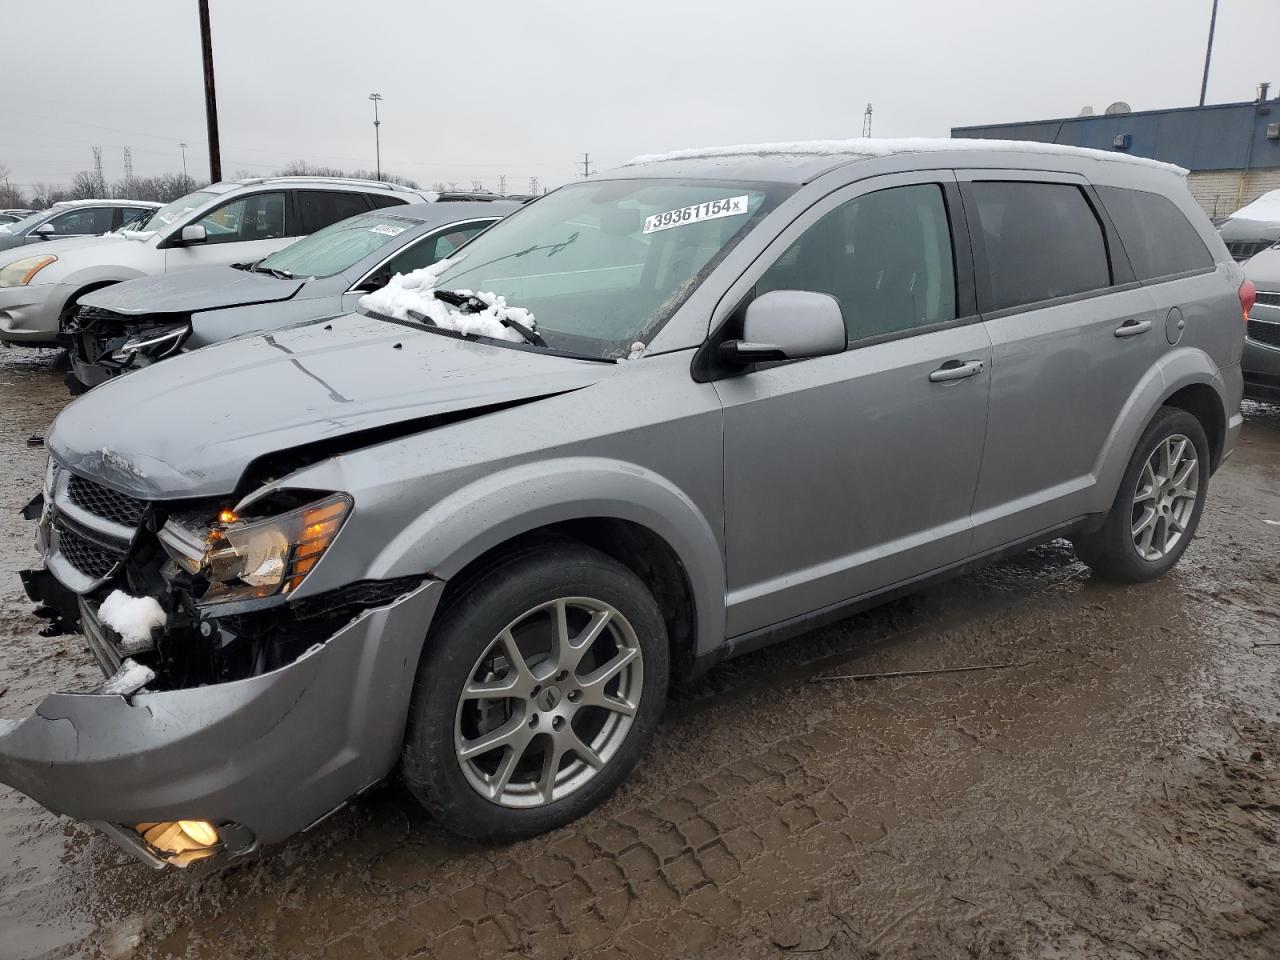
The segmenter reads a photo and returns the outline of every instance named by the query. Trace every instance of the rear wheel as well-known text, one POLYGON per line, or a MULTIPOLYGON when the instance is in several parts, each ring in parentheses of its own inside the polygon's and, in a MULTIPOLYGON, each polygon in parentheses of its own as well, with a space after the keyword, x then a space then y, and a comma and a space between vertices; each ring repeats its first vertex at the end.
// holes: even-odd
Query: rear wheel
POLYGON ((1209 481, 1209 447, 1203 427, 1191 413, 1167 406, 1158 413, 1140 439, 1122 481, 1119 492, 1103 526, 1097 532, 1077 537, 1074 542, 1079 557, 1101 575, 1136 583, 1158 577, 1176 564, 1193 538, 1202 511, 1209 481))
POLYGON ((668 676, 668 650, 664 623, 653 597, 635 574, 604 553, 566 543, 519 554, 487 571, 447 606, 431 635, 418 672, 403 758, 403 777, 414 794, 451 830, 480 839, 511 840, 538 834, 580 817, 608 797, 635 764, 655 727, 664 703, 668 676))

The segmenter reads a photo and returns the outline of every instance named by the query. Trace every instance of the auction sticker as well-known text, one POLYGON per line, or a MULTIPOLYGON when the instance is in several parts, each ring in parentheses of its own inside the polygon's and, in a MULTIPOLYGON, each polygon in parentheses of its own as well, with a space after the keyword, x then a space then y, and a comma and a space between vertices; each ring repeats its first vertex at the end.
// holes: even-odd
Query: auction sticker
POLYGON ((379 224, 369 229, 369 232, 390 237, 394 237, 404 232, 408 228, 395 226, 387 224, 379 224))
POLYGON ((647 234, 702 221, 732 216, 744 215, 748 213, 748 194, 735 197, 713 200, 653 215, 646 218, 642 233, 647 234))

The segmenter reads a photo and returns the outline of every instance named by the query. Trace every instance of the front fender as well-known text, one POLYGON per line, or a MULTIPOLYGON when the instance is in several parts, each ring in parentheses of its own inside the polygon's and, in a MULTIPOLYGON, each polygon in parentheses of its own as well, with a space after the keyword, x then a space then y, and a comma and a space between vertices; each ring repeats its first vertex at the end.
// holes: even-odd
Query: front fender
POLYGON ((571 457, 509 467, 449 494, 411 522, 376 555, 368 574, 373 580, 427 572, 446 581, 485 552, 517 536, 558 522, 601 517, 635 522, 661 537, 679 558, 689 582, 695 610, 696 653, 706 654, 724 640, 726 586, 722 550, 711 526, 690 498, 667 479, 637 464, 596 457, 571 457))
POLYGON ((1173 394, 1190 385, 1203 384, 1212 387, 1222 405, 1225 425, 1231 425, 1231 414, 1226 399, 1227 391, 1217 365, 1208 354, 1198 348, 1186 347, 1171 352, 1160 359, 1136 385, 1111 430, 1095 463, 1094 474, 1097 478, 1090 513, 1104 513, 1110 510, 1138 440, 1159 409, 1173 394))

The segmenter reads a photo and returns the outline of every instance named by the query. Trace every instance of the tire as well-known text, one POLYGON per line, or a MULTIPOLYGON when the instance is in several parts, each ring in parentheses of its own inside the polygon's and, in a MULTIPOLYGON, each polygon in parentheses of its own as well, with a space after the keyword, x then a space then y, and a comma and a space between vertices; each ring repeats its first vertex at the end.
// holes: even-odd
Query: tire
POLYGON ((631 771, 652 736, 665 702, 669 670, 668 642, 663 618, 651 593, 633 572, 605 554, 578 544, 555 542, 516 553, 490 567, 450 599, 431 629, 417 673, 402 758, 402 776, 412 793, 445 827, 464 836, 487 841, 510 841, 533 836, 576 820, 605 800, 631 771), (588 636, 593 627, 597 638, 578 649, 571 644, 588 636), (503 686, 505 696, 476 696, 503 686))
POLYGON ((1114 503, 1101 528, 1072 539, 1078 556, 1099 575, 1124 582, 1145 582, 1163 575, 1180 560, 1197 529, 1207 493, 1210 472, 1208 440, 1198 418, 1179 408, 1162 407, 1140 438, 1123 477, 1114 503), (1164 464, 1179 450, 1180 438, 1185 439, 1194 450, 1196 463, 1183 482, 1182 494, 1167 502, 1163 491, 1176 494, 1178 487, 1166 481, 1179 479, 1179 473, 1189 469, 1185 451, 1172 470, 1172 477, 1163 477, 1164 464), (1193 494, 1186 493, 1193 473, 1196 480, 1193 494), (1160 542, 1176 533, 1176 540, 1165 547, 1160 542), (1147 471, 1154 456, 1160 469, 1147 471), (1153 495, 1140 502, 1135 498, 1150 491, 1153 495), (1149 529, 1152 537, 1144 550, 1143 542, 1149 529), (1169 454, 1165 461, 1158 460, 1162 452, 1169 454))

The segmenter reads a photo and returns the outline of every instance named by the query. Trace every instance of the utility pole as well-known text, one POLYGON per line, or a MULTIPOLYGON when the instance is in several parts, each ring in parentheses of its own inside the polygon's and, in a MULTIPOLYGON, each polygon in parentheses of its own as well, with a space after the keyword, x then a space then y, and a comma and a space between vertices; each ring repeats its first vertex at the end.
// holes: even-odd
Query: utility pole
POLYGON ((529 194, 536 196, 538 193, 538 177, 534 176, 530 178, 529 194))
POLYGON ((184 178, 184 182, 188 177, 186 155, 186 151, 188 147, 188 143, 182 142, 179 145, 181 152, 184 178))
POLYGON ((211 182, 221 181, 221 165, 212 51, 208 0, 198 0, 199 18, 200 22, 208 145, 211 182))
POLYGON ((127 199, 134 199, 133 167, 130 147, 127 146, 123 148, 123 158, 124 176, 126 196, 127 199))
POLYGON ((872 117, 872 104, 869 102, 866 107, 864 114, 862 132, 862 137, 867 138, 871 137, 872 117))
POLYGON ((1218 0, 1213 0, 1204 67, 1199 103, 1202 108, 1205 104, 1209 74, 1211 57, 1218 8, 1218 0))
POLYGON ((498 177, 499 187, 499 195, 506 196, 506 175, 501 173, 498 177))
POLYGON ((370 94, 367 98, 373 102, 375 117, 374 121, 375 133, 376 165, 376 179, 382 181, 380 163, 380 122, 378 114, 378 104, 383 99, 379 92, 370 94))
POLYGON ((94 146, 91 148, 94 159, 95 177, 95 190, 96 198, 105 198, 106 192, 105 178, 103 173, 101 153, 103 149, 99 146, 94 146))
POLYGON ((585 178, 590 176, 593 172, 591 166, 589 153, 584 153, 582 162, 583 170, 582 176, 585 178))

